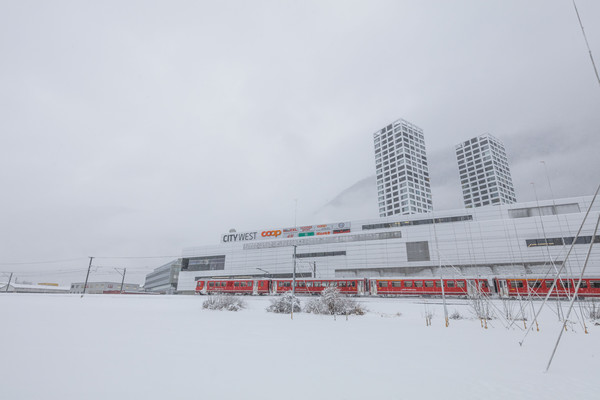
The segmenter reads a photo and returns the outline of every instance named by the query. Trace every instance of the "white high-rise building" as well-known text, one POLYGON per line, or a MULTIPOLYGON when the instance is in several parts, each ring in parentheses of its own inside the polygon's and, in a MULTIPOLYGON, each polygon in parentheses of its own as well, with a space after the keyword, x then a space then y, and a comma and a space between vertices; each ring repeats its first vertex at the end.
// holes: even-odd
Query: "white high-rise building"
POLYGON ((399 119, 373 134, 374 138, 378 199, 380 218, 397 214, 403 214, 426 213, 432 211, 432 200, 424 138, 422 129, 403 119, 399 119))
POLYGON ((490 134, 485 134, 466 141, 455 146, 465 208, 479 207, 481 206, 516 203, 516 198, 505 148, 502 142, 490 134))

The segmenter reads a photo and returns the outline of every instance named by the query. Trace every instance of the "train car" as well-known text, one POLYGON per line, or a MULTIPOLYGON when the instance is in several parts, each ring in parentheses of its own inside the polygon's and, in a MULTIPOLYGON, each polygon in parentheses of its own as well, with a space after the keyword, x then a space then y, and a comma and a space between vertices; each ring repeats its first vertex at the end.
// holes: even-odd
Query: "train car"
MULTIPOLYGON (((336 287, 342 294, 353 295, 364 295, 365 280, 361 279, 296 279, 296 283, 295 294, 319 294, 328 287, 336 287)), ((292 279, 274 279, 272 282, 272 294, 278 294, 292 291, 292 279)))
MULTIPOLYGON (((538 297, 545 297, 549 293, 554 281, 553 279, 535 278, 494 278, 495 283, 499 296, 504 298, 511 297, 525 297, 529 296, 538 297)), ((558 280, 555 287, 550 294, 551 297, 569 297, 573 296, 579 279, 566 278, 558 280)), ((596 278, 583 278, 578 293, 578 297, 600 297, 600 279, 596 278)))
MULTIPOLYGON (((433 278, 416 277, 416 278, 389 279, 379 278, 370 280, 371 295, 416 296, 430 295, 429 296, 442 296, 442 280, 433 278)), ((476 294, 482 294, 489 295, 491 292, 487 279, 464 279, 443 279, 443 291, 445 295, 452 296, 472 296, 476 294)))
POLYGON ((271 289, 271 281, 267 279, 202 279, 197 281, 196 293, 201 294, 229 294, 252 295, 256 295, 269 294, 271 289))

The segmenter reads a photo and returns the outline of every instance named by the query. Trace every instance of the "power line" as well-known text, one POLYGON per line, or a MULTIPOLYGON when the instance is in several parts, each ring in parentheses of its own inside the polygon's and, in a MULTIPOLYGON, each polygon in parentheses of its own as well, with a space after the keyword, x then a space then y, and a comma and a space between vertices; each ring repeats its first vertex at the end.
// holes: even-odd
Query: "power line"
POLYGON ((594 71, 599 84, 600 86, 600 77, 598 73, 590 47, 587 38, 578 10, 576 5, 575 0, 573 0, 573 5, 575 9, 577 16, 581 29, 589 54, 594 71))
POLYGON ((4 266, 23 265, 47 264, 68 262, 79 261, 86 259, 82 257, 81 257, 79 258, 65 259, 61 260, 43 261, 20 262, 4 262, 0 263, 0 265, 4 266))

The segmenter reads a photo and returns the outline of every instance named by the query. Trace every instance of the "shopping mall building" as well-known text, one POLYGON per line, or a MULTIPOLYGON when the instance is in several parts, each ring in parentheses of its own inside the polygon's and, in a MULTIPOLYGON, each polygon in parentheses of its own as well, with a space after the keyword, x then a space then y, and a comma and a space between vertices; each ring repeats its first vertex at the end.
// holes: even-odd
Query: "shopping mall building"
MULTIPOLYGON (((283 278, 292 276, 295 255, 297 276, 322 278, 345 277, 366 277, 439 276, 441 265, 444 276, 465 276, 476 277, 542 275, 561 267, 571 249, 565 266, 567 276, 579 274, 584 264, 600 211, 598 204, 591 205, 592 196, 481 207, 423 214, 401 215, 370 220, 350 221, 293 227, 273 227, 245 232, 230 232, 221 235, 219 245, 188 248, 183 250, 177 287, 178 293, 192 293, 198 279, 209 277, 264 277, 283 278)), ((592 248, 586 274, 600 276, 600 246, 596 244, 592 248)))

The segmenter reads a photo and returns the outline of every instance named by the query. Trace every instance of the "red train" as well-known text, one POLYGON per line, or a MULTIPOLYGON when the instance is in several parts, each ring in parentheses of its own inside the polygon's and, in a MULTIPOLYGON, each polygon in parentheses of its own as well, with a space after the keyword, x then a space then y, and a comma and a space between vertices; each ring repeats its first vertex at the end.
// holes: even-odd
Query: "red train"
MULTIPOLYGON (((494 283, 496 290, 500 297, 524 297, 531 295, 538 297, 545 297, 553 286, 553 279, 533 278, 494 278, 494 283)), ((566 278, 558 280, 554 288, 551 293, 551 297, 571 297, 574 293, 579 279, 566 278)), ((596 278, 583 278, 578 293, 578 297, 600 297, 600 279, 596 278)))
MULTIPOLYGON (((337 287, 343 294, 361 296, 442 296, 442 280, 433 278, 415 277, 417 278, 372 278, 360 279, 356 278, 324 279, 297 279, 295 292, 299 294, 318 294, 328 287, 337 287)), ((477 294, 490 295, 497 295, 502 298, 506 298, 532 295, 536 297, 545 297, 550 290, 553 280, 540 278, 499 278, 495 277, 490 279, 476 278, 457 278, 443 279, 443 294, 452 297, 469 297, 477 294)), ((248 278, 246 279, 201 279, 197 281, 196 294, 215 294, 220 293, 254 295, 261 295, 265 294, 274 295, 292 291, 292 279, 258 279, 248 278)), ((600 278, 584 278, 578 293, 578 297, 600 297, 600 278)), ((551 297, 565 297, 573 295, 578 279, 568 278, 559 281, 552 292, 551 297)))

